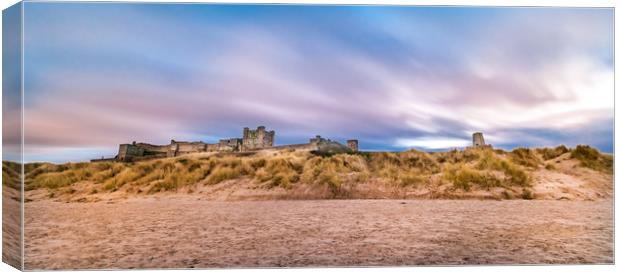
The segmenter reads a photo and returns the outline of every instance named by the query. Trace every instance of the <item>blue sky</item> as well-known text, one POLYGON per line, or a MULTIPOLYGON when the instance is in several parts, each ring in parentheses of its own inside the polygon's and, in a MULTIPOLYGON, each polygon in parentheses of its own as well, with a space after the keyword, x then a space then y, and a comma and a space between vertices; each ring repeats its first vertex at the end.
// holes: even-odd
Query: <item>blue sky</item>
POLYGON ((26 160, 71 161, 114 155, 119 143, 138 141, 165 144, 171 139, 214 141, 219 138, 240 137, 242 128, 263 125, 276 130, 276 144, 300 143, 317 134, 341 141, 357 137, 363 150, 442 149, 469 145, 472 132, 483 131, 487 141, 497 147, 538 146, 589 144, 611 153, 613 141, 613 10, 586 8, 492 8, 458 7, 243 5, 83 3, 25 3, 25 102, 26 160))

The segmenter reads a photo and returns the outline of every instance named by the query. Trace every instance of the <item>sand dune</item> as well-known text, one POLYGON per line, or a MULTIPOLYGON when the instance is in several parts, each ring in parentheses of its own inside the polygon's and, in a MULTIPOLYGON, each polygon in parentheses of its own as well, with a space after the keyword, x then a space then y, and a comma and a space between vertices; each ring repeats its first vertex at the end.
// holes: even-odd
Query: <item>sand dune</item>
POLYGON ((197 195, 206 200, 347 199, 526 199, 588 200, 607 199, 612 197, 612 158, 590 148, 583 148, 589 157, 584 161, 575 155, 576 150, 563 149, 553 156, 542 150, 518 149, 508 153, 502 150, 476 149, 438 153, 427 153, 416 151, 393 153, 342 154, 329 157, 315 156, 307 152, 291 152, 283 151, 260 153, 239 157, 233 154, 219 156, 208 153, 129 164, 117 163, 105 163, 52 165, 46 164, 32 165, 26 176, 27 200, 53 199, 71 202, 89 202, 113 199, 124 199, 156 194, 165 195, 181 193, 197 195))

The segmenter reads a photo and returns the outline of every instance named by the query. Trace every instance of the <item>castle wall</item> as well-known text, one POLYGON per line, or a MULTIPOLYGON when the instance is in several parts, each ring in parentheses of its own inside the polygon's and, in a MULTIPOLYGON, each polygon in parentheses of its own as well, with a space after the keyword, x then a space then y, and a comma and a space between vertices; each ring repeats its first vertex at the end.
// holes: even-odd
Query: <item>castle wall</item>
POLYGON ((353 151, 348 147, 335 141, 327 140, 328 141, 324 141, 317 144, 318 147, 316 151, 320 153, 330 154, 345 153, 353 151))
POLYGON ((208 152, 212 152, 219 151, 220 147, 220 144, 218 143, 214 144, 206 144, 206 151, 208 152))
POLYGON ((131 161, 134 162, 148 160, 162 158, 166 158, 167 156, 168 155, 164 153, 160 153, 158 154, 141 156, 137 157, 133 157, 131 161))
POLYGON ((280 150, 284 150, 289 149, 297 151, 313 151, 318 149, 318 145, 314 143, 308 143, 306 144, 296 144, 284 145, 276 146, 266 149, 280 150))
POLYGON ((333 141, 318 136, 309 140, 311 142, 304 144, 296 144, 276 146, 268 149, 278 150, 287 149, 292 149, 296 151, 314 151, 322 153, 333 153, 331 154, 340 153, 344 153, 353 151, 353 149, 340 143, 333 141))
POLYGON ((217 151, 241 151, 242 139, 238 138, 230 138, 228 139, 221 139, 219 142, 219 146, 217 147, 217 151))
POLYGON ((90 162, 112 162, 117 160, 117 158, 101 158, 97 159, 91 159, 90 162))
POLYGON ((132 161, 134 157, 137 157, 144 156, 144 149, 135 145, 129 144, 121 144, 119 147, 118 160, 123 161, 132 161))
POLYGON ((202 142, 195 142, 183 143, 177 142, 178 148, 177 152, 184 153, 203 152, 207 150, 207 144, 206 144, 202 142))
POLYGON ((135 146, 141 148, 147 152, 145 153, 165 153, 168 151, 169 147, 169 145, 155 145, 144 143, 136 143, 135 146))

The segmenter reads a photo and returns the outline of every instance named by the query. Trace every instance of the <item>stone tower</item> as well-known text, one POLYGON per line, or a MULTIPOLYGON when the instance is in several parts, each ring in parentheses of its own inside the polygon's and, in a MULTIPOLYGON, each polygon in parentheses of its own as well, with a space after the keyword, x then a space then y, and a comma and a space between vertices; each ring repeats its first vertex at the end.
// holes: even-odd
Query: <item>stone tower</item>
POLYGON ((481 132, 477 132, 473 133, 473 146, 476 147, 481 147, 486 146, 483 135, 481 132))
POLYGON ((349 139, 351 140, 347 140, 347 146, 354 152, 358 152, 358 140, 356 139, 349 139))
POLYGON ((274 142, 275 131, 266 131, 265 126, 260 126, 255 130, 251 130, 246 127, 243 130, 242 146, 241 150, 249 150, 265 148, 272 147, 274 142))

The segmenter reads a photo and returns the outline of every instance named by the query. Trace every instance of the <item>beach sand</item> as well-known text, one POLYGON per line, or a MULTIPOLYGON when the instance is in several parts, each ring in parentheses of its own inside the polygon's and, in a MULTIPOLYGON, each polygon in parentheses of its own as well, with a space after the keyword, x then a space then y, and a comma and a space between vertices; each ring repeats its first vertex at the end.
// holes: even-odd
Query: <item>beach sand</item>
POLYGON ((16 268, 21 268, 22 263, 21 230, 21 196, 19 191, 3 185, 2 192, 2 261, 16 268))
POLYGON ((141 197, 85 203, 68 203, 46 200, 27 202, 25 217, 25 269, 182 268, 265 267, 388 266, 482 264, 548 264, 613 263, 613 203, 610 199, 594 201, 522 200, 349 200, 207 201, 195 195, 176 195, 141 197))

